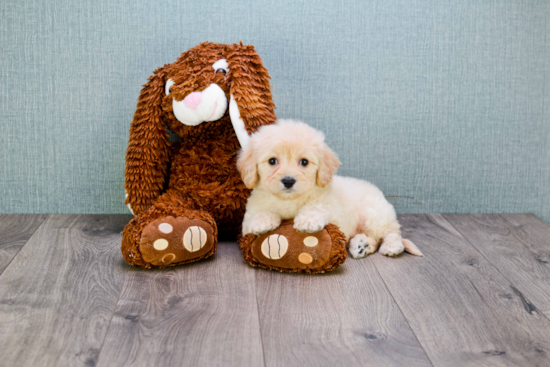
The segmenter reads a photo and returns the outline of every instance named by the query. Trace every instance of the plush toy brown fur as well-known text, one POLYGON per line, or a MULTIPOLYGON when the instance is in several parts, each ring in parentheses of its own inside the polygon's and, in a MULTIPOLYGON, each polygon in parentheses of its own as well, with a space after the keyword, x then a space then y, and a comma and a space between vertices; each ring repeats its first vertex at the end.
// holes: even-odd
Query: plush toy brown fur
MULTIPOLYGON (((124 229, 121 250, 125 260, 131 264, 146 268, 180 265, 208 257, 216 252, 218 234, 235 238, 240 231, 246 203, 250 190, 246 188, 236 168, 236 156, 241 147, 233 124, 235 120, 229 112, 231 108, 230 99, 235 101, 247 136, 263 125, 274 123, 276 119, 267 69, 263 65, 253 46, 216 44, 206 42, 183 53, 177 61, 157 69, 142 90, 130 129, 129 146, 127 150, 125 177, 126 201, 136 216, 124 229), (213 86, 229 108, 215 121, 204 119, 194 124, 181 121, 174 106, 181 106, 191 94, 202 95, 213 86), (167 127, 179 136, 180 142, 170 143, 167 127), (223 64, 222 69, 216 70, 219 61, 223 64)), ((288 271, 318 272, 332 270, 345 260, 345 246, 342 253, 342 235, 336 227, 328 225, 326 229, 319 233, 323 258, 305 267, 295 260, 283 267, 275 266, 244 251, 248 242, 252 249, 257 241, 249 236, 241 243, 246 260, 253 265, 288 271)), ((291 243, 304 240, 300 234, 283 226, 270 234, 284 232, 291 243)), ((189 105, 198 104, 190 100, 189 105)))
POLYGON ((276 119, 267 70, 252 46, 203 43, 183 53, 177 61, 157 69, 142 90, 131 126, 129 144, 126 157, 125 184, 127 201, 136 216, 126 227, 123 233, 122 254, 128 263, 144 267, 176 265, 198 260, 212 255, 216 250, 218 231, 234 236, 239 232, 244 212, 246 200, 250 192, 244 185, 236 168, 236 155, 240 146, 227 111, 218 121, 204 122, 196 126, 186 126, 175 118, 172 108, 172 100, 182 100, 190 93, 203 90, 214 82, 225 92, 228 102, 232 95, 238 105, 241 118, 248 133, 256 131, 261 125, 273 123, 276 119), (205 253, 203 249, 183 258, 176 255, 182 244, 171 243, 156 255, 145 258, 142 250, 153 246, 154 228, 147 228, 152 222, 165 217, 186 218, 171 224, 173 234, 190 226, 189 219, 202 221, 202 228, 210 227, 214 241, 203 246, 210 247, 205 253), (228 74, 218 73, 211 66, 219 59, 226 59, 229 70, 228 74), (180 137, 180 143, 170 143, 166 126, 180 137), (167 96, 165 90, 169 78, 175 82, 167 96), (143 240, 144 230, 149 236, 149 242, 143 240))

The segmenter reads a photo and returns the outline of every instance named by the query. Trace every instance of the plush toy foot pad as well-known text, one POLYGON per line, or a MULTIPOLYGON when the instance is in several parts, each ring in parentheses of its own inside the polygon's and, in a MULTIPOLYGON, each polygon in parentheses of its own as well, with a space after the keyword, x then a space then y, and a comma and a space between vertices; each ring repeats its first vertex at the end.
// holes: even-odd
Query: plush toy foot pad
POLYGON ((156 266, 162 266, 177 265, 199 260, 213 254, 215 249, 214 244, 215 244, 214 231, 211 225, 204 221, 197 219, 192 220, 185 217, 176 217, 168 216, 154 220, 143 229, 140 244, 140 251, 144 260, 156 266))
POLYGON ((246 261, 253 266, 288 272, 320 273, 333 270, 345 261, 347 255, 345 237, 335 225, 329 224, 322 231, 315 233, 303 233, 295 231, 292 221, 287 221, 282 223, 278 229, 259 236, 251 234, 242 237, 239 242, 246 261))

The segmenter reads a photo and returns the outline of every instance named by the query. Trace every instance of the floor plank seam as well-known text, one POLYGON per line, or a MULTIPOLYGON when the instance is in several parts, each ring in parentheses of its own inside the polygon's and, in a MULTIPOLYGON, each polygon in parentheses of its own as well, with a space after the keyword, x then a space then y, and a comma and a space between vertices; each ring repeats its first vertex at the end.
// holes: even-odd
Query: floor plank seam
POLYGON ((125 286, 127 278, 129 275, 131 273, 127 271, 124 277, 124 281, 120 290, 119 294, 117 298, 117 302, 115 304, 115 308, 114 306, 113 311, 104 335, 103 339, 99 348, 98 356, 96 362, 95 360, 95 365, 101 365, 99 364, 101 357, 101 352, 102 352, 105 341, 109 333, 114 315, 117 309, 124 289, 124 284, 125 286))
POLYGON ((427 352, 425 347, 422 344, 419 339, 406 316, 390 289, 386 283, 385 279, 382 276, 377 267, 375 262, 372 262, 374 266, 375 269, 387 290, 401 313, 409 328, 412 332, 415 338, 420 346, 424 352, 424 353, 431 364, 431 365, 435 367, 435 366, 432 360, 427 352))
POLYGON ((260 314, 258 298, 257 289, 257 284, 256 280, 257 276, 257 269, 252 269, 255 271, 254 278, 254 292, 256 303, 257 314, 258 322, 258 326, 260 335, 260 339, 262 348, 262 356, 264 367, 267 367, 266 360, 263 335, 262 330, 262 326, 260 318, 260 314))
POLYGON ((15 258, 17 258, 23 249, 30 241, 34 236, 39 229, 43 226, 47 219, 49 219, 51 215, 47 214, 42 221, 38 227, 34 230, 32 234, 27 240, 21 247, 17 253, 8 263, 5 267, 0 273, 0 280, 5 272, 10 266, 13 262, 15 258))
MULTIPOLYGON (((544 312, 540 312, 538 307, 530 300, 525 296, 524 292, 519 291, 517 285, 501 272, 499 267, 495 264, 480 251, 477 248, 472 242, 468 240, 458 228, 451 222, 445 218, 440 217, 452 226, 468 244, 490 264, 509 284, 511 288, 514 292, 520 299, 525 306, 525 303, 534 306, 536 313, 550 321, 550 319, 544 312)), ((506 218, 501 217, 508 225, 512 226, 514 225, 505 219, 506 218)), ((526 310, 530 314, 533 310, 530 312, 526 308, 526 310)))

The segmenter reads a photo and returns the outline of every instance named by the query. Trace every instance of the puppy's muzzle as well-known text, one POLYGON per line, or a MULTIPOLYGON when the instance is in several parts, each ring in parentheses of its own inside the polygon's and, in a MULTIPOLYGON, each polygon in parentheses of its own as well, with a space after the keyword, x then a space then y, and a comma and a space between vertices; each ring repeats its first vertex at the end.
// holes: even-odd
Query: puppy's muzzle
POLYGON ((294 178, 290 177, 284 177, 281 181, 285 188, 287 189, 291 189, 294 185, 296 182, 296 180, 294 178))

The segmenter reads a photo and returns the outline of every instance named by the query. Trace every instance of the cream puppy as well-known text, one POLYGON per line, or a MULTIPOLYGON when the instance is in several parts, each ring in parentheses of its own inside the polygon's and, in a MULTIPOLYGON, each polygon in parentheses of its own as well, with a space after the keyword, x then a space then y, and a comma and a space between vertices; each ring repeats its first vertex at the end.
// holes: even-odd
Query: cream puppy
POLYGON ((248 146, 240 153, 237 165, 246 186, 254 189, 247 203, 243 224, 243 234, 253 233, 257 235, 277 229, 282 220, 294 219, 294 227, 297 231, 311 233, 319 232, 329 223, 337 225, 349 241, 349 251, 354 258, 362 258, 377 251, 388 256, 396 256, 406 250, 412 254, 422 256, 421 252, 412 242, 401 237, 399 224, 393 207, 378 188, 369 182, 353 178, 334 176, 340 161, 324 141, 324 134, 302 122, 291 120, 279 120, 276 124, 264 126, 252 135, 248 146))

